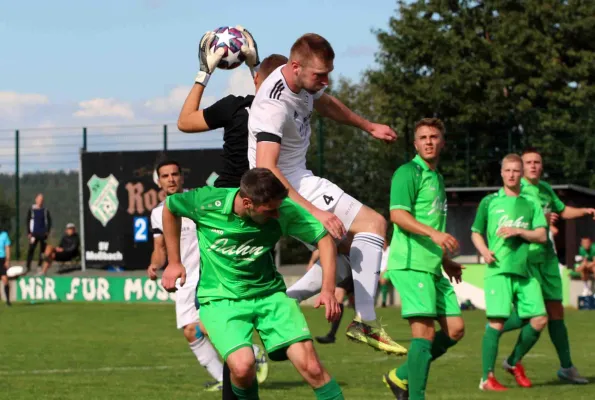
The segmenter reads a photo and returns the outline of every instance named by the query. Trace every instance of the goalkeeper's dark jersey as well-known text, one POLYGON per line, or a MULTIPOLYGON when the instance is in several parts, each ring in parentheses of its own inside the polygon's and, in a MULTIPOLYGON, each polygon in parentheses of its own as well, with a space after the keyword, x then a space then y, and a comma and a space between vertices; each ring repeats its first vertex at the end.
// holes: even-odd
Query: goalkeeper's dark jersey
POLYGON ((219 176, 215 182, 214 187, 220 187, 235 188, 239 187, 242 175, 249 169, 249 165, 247 157, 248 145, 248 110, 253 102, 254 96, 239 96, 229 95, 203 110, 205 121, 210 129, 215 129, 224 128, 224 133, 223 138, 224 142, 222 155, 223 159, 223 165, 217 173, 219 176))

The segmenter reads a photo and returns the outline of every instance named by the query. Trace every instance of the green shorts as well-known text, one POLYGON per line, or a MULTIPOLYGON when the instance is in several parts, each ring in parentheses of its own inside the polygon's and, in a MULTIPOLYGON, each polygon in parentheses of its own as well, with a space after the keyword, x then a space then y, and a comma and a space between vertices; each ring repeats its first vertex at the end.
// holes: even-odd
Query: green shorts
POLYGON ((205 327, 214 346, 225 361, 231 353, 241 348, 252 346, 253 329, 257 330, 270 358, 275 359, 271 354, 280 354, 278 358, 283 359, 286 348, 295 343, 306 340, 311 340, 311 334, 304 316, 296 300, 290 298, 282 291, 269 296, 250 299, 236 300, 217 300, 200 305, 200 318, 205 327))
POLYGON ((544 262, 529 262, 529 271, 538 281, 542 291, 543 297, 545 301, 563 301, 562 288, 562 281, 559 268, 559 262, 557 257, 555 254, 552 256, 546 257, 544 262))
POLYGON ((448 279, 431 273, 413 270, 389 270, 386 274, 399 294, 401 299, 402 317, 406 319, 416 317, 427 317, 434 318, 446 316, 460 316, 461 312, 456 295, 453 288, 448 279))
POLYGON ((541 289, 537 280, 533 277, 526 277, 510 274, 500 274, 485 278, 484 287, 486 310, 486 316, 489 318, 501 318, 506 319, 510 317, 514 305, 521 319, 547 315, 541 289))

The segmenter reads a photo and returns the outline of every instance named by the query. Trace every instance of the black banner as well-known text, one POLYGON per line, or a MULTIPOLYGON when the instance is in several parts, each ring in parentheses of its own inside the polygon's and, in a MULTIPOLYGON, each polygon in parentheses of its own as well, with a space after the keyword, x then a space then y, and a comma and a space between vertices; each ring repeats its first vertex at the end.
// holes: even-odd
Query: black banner
MULTIPOLYGON (((153 179, 155 162, 162 151, 141 151, 137 152, 114 152, 82 153, 82 166, 84 215, 85 260, 88 267, 101 267, 109 265, 122 266, 127 269, 143 269, 148 267, 153 246, 150 222, 150 211, 165 198, 165 193, 157 187, 153 179)), ((193 188, 206 185, 208 180, 212 180, 221 163, 220 150, 189 150, 167 151, 168 157, 177 161, 182 166, 184 177, 184 188, 193 188)))

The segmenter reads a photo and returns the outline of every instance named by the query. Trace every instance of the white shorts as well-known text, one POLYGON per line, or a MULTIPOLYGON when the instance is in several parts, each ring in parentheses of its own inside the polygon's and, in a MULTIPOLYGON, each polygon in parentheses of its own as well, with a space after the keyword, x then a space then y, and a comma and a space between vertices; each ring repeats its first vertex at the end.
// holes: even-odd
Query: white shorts
POLYGON ((184 326, 199 322, 199 313, 196 307, 196 290, 199 279, 199 269, 196 268, 188 274, 187 279, 183 287, 178 288, 176 292, 175 302, 176 318, 177 329, 182 329, 184 326))
POLYGON ((303 197, 319 209, 331 212, 339 218, 348 232, 363 204, 346 193, 335 184, 326 179, 311 175, 308 171, 301 174, 294 175, 288 178, 289 182, 299 193, 303 197))

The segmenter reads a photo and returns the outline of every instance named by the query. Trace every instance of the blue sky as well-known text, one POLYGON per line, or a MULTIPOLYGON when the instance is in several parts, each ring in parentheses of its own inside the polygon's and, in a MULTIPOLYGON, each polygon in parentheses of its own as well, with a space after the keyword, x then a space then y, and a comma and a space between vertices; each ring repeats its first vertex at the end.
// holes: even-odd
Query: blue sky
MULTIPOLYGON (((219 26, 240 24, 251 30, 257 41, 262 58, 273 52, 286 54, 297 37, 306 32, 316 32, 328 38, 337 53, 334 77, 343 76, 358 80, 362 71, 373 65, 377 43, 371 29, 387 27, 389 17, 395 14, 396 0, 376 0, 369 2, 346 0, 304 0, 297 2, 264 0, 248 2, 230 1, 225 2, 177 0, 158 0, 48 1, 34 0, 26 2, 4 1, 0 7, 0 129, 48 127, 47 135, 52 135, 51 128, 65 126, 142 124, 175 122, 181 105, 191 85, 198 67, 196 47, 202 34, 219 26)), ((205 102, 211 102, 228 93, 245 94, 253 89, 247 68, 243 66, 233 71, 216 70, 207 88, 205 102)))

